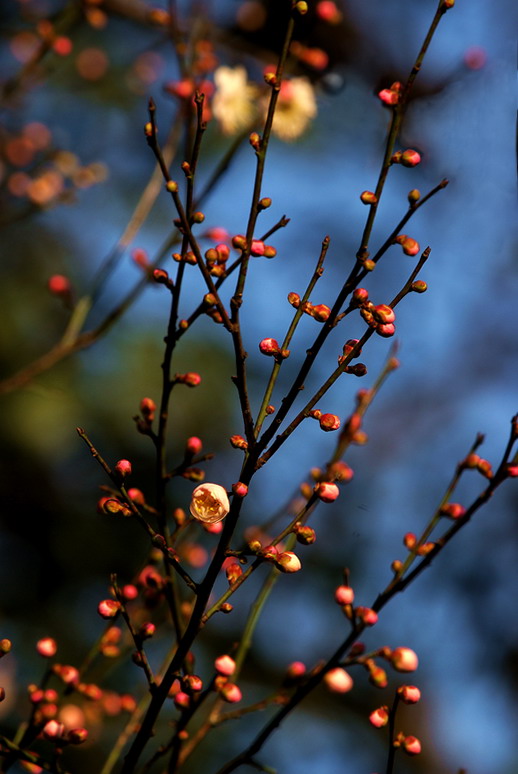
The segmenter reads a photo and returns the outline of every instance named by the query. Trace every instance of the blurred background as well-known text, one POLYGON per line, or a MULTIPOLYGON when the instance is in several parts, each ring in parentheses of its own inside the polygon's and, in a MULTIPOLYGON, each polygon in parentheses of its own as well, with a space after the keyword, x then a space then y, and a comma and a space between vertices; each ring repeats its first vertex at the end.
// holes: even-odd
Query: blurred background
MULTIPOLYGON (((332 598, 347 565, 359 604, 370 605, 390 579, 390 562, 404 556, 402 534, 424 528, 454 471, 479 431, 487 435, 481 454, 496 466, 507 441, 510 417, 517 411, 516 318, 517 291, 513 82, 516 10, 511 1, 457 3, 441 22, 419 77, 398 147, 418 149, 424 161, 416 169, 392 168, 371 242, 374 253, 404 213, 410 188, 426 193, 446 176, 451 183, 418 212, 405 231, 433 252, 422 274, 429 292, 410 296, 397 309, 400 368, 389 379, 365 420, 369 444, 352 448, 346 459, 356 473, 335 505, 321 505, 312 518, 317 544, 299 550, 304 572, 281 578, 270 600, 241 683, 247 703, 274 691, 291 660, 313 664, 331 654, 347 633, 347 623, 332 598)), ((2 5, 1 250, 0 376, 5 380, 50 350, 62 336, 71 312, 46 286, 52 274, 69 276, 76 299, 91 292, 109 255, 114 268, 98 293, 84 329, 99 325, 144 276, 131 253, 137 247, 153 260, 172 231, 171 199, 162 193, 127 251, 114 252, 155 166, 142 132, 150 95, 157 102, 159 137, 165 141, 180 101, 163 87, 180 79, 165 15, 167 4, 10 0, 2 5)), ((135 524, 95 513, 104 476, 74 431, 81 425, 110 464, 123 457, 133 461, 132 483, 153 497, 153 444, 136 432, 133 420, 143 396, 157 398, 169 293, 149 283, 104 337, 1 398, 1 431, 0 636, 13 640, 13 653, 0 662, 0 678, 8 697, 0 706, 3 730, 10 734, 27 712, 26 684, 38 681, 44 669, 33 645, 43 635, 57 638, 61 662, 79 665, 103 627, 95 608, 107 592, 111 572, 130 583, 146 559, 150 546, 135 524)), ((318 17, 315 2, 295 35, 304 49, 325 54, 297 57, 293 74, 312 81, 319 113, 296 143, 272 139, 262 190, 274 203, 260 218, 261 232, 286 215, 291 223, 269 240, 279 252, 274 260, 256 259, 250 267, 250 295, 242 309, 252 398, 256 411, 271 367, 256 346, 265 335, 282 339, 292 313, 287 292, 303 293, 326 234, 332 237, 325 269, 313 301, 330 305, 358 250, 366 214, 359 192, 375 189, 390 115, 375 96, 378 90, 406 77, 436 8, 434 0, 370 0, 366 3, 341 3, 335 24, 318 17)), ((518 769, 516 742, 518 540, 516 487, 509 481, 407 592, 392 602, 365 640, 367 647, 407 645, 420 655, 419 671, 409 679, 422 689, 423 703, 403 710, 398 726, 422 739, 423 755, 398 761, 397 772, 512 774, 518 769)), ((387 690, 374 689, 356 668, 354 692, 341 697, 317 690, 271 739, 259 758, 285 774, 383 771, 385 766, 385 733, 372 729, 366 717, 377 706, 390 703, 398 677, 392 672, 387 690)), ((175 390, 170 436, 171 464, 181 459, 186 437, 196 435, 215 456, 206 466, 207 479, 229 485, 237 479, 242 454, 229 446, 228 436, 242 432, 232 376, 233 359, 226 331, 204 316, 180 342, 174 371, 200 371, 203 381, 197 390, 175 390)), ((282 42, 282 4, 221 0, 215 3, 178 2, 180 18, 200 26, 200 36, 212 40, 219 64, 244 65, 257 82, 282 42)), ((312 466, 324 465, 335 441, 308 420, 256 478, 244 511, 245 527, 260 523, 296 492, 312 466)), ((232 234, 246 230, 255 156, 245 140, 203 206, 207 228, 222 227, 232 234)), ((240 624, 259 587, 259 576, 236 594, 234 615, 211 619, 196 652, 200 673, 240 637, 240 624)), ((250 741, 268 716, 264 714, 222 727, 184 770, 211 772, 250 741)), ((356 389, 373 385, 391 343, 374 336, 362 356, 369 372, 362 381, 343 376, 318 407, 345 418, 352 411, 356 389)), ((414 263, 394 245, 366 284, 375 303, 388 302, 404 283, 414 263)), ((203 142, 199 175, 202 188, 234 141, 212 119, 203 142)), ((358 317, 331 338, 305 390, 308 397, 327 376, 346 338, 362 334, 358 317)), ((318 327, 309 317, 300 325, 273 401, 277 406, 318 327)), ((75 773, 100 770, 110 742, 94 730, 93 739, 66 760, 75 773)), ((108 678, 112 690, 144 693, 142 674, 115 665, 108 678)), ((189 266, 180 315, 187 317, 204 293, 195 268, 189 266)), ((193 484, 184 480, 171 486, 171 507, 187 507, 193 484)), ((457 499, 468 505, 483 487, 483 478, 467 476, 457 499)), ((149 650, 158 664, 167 644, 158 639, 149 650)), ((106 721, 112 740, 124 723, 116 716, 106 721)), ((192 535, 210 553, 216 537, 192 535)), ((171 174, 180 179, 181 143, 171 174)), ((202 577, 193 551, 191 574, 202 577)), ((174 276, 174 265, 168 256, 161 264, 174 276)))

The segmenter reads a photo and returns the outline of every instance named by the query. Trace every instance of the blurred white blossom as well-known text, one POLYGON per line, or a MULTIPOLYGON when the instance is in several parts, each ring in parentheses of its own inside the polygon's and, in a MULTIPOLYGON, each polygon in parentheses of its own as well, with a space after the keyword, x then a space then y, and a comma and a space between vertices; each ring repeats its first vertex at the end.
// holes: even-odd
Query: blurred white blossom
POLYGON ((220 66, 214 73, 214 78, 216 89, 212 104, 213 114, 219 123, 224 134, 231 135, 248 128, 257 114, 257 105, 258 87, 248 82, 246 70, 243 66, 232 67, 220 66))

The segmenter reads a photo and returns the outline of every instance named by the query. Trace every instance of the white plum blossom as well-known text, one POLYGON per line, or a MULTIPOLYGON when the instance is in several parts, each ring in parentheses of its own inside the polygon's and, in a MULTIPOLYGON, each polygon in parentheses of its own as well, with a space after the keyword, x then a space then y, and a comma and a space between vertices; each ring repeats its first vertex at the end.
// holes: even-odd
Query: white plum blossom
POLYGON ((190 507, 190 511, 193 517, 198 520, 210 524, 218 522, 225 518, 229 511, 230 505, 226 490, 220 485, 212 483, 205 483, 196 487, 193 492, 190 507))
POLYGON ((249 128, 257 113, 257 104, 258 88, 248 81, 246 69, 242 66, 233 67, 221 66, 214 71, 214 78, 216 89, 212 103, 213 115, 217 120, 224 134, 232 135, 249 128))
POLYGON ((307 128, 310 122, 317 115, 317 107, 314 89, 309 80, 303 77, 297 77, 282 81, 273 122, 272 129, 275 135, 284 141, 293 141, 299 138, 307 128))

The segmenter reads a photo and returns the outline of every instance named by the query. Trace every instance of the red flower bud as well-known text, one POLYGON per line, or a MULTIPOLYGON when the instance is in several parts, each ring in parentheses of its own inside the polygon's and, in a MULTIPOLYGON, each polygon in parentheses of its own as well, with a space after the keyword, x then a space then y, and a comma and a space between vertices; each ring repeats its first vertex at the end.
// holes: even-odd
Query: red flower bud
POLYGON ((401 164, 407 167, 412 167, 417 166, 421 162, 421 158, 420 154, 416 151, 411 149, 407 149, 402 153, 400 161, 401 164))
POLYGON ((403 739, 402 745, 403 749, 408 755, 412 756, 421 753, 422 746, 418 738, 414 736, 408 736, 403 739))
POLYGON ((259 348, 262 354, 269 356, 273 356, 279 354, 280 350, 279 344, 275 339, 271 338, 264 338, 259 344, 259 348))
POLYGON ((36 649, 38 654, 46 658, 52 658, 56 654, 57 650, 57 642, 52 638, 48 637, 39 640, 36 645, 36 649))
POLYGON ((338 498, 339 494, 339 488, 335 483, 331 482, 321 482, 316 486, 315 490, 320 500, 325 503, 329 503, 334 502, 338 498))
POLYGON ((383 727, 388 724, 389 718, 389 714, 388 707, 382 706, 373 711, 369 716, 369 720, 372 725, 377 728, 383 727))
POLYGON ((121 607, 119 602, 115 600, 111 599, 105 599, 100 602, 97 609, 100 616, 106 619, 110 619, 115 617, 118 613, 121 607))
POLYGON ((132 470, 132 466, 130 461, 123 459, 124 460, 119 460, 116 464, 114 468, 116 472, 119 476, 124 477, 131 474, 132 470))
POLYGON ((339 417, 336 415, 328 413, 324 413, 319 417, 319 421, 321 429, 327 432, 332 431, 338 430, 341 424, 339 417))
POLYGON ((416 703, 420 700, 421 696, 420 690, 415 686, 407 685, 403 685, 397 688, 397 692, 404 703, 408 704, 412 704, 416 703))
POLYGON ((336 588, 334 596, 337 603, 342 606, 352 604, 354 600, 354 592, 351 586, 342 585, 336 588))

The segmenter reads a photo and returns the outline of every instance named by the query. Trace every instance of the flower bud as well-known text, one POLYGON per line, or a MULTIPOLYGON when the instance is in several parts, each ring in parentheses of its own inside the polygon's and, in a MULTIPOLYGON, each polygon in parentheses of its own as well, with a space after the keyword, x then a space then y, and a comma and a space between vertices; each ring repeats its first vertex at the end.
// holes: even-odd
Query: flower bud
POLYGON ((48 637, 39 640, 36 645, 36 649, 38 654, 46 658, 52 658, 56 654, 57 650, 57 642, 52 638, 48 637))
POLYGON ((252 240, 250 252, 252 256, 260 256, 264 255, 264 243, 260 240, 252 240))
POLYGON ((72 744, 77 745, 81 744, 87 740, 88 736, 88 730, 85 728, 76 728, 68 731, 66 734, 67 741, 68 741, 72 744))
POLYGON ((320 415, 319 422, 321 429, 327 432, 332 431, 338 430, 341 424, 339 417, 336 415, 328 413, 320 415))
POLYGON ((263 254, 265 258, 270 259, 274 258, 277 254, 277 251, 275 247, 271 245, 264 245, 264 249, 263 254))
POLYGON ((226 677, 230 677, 234 673, 236 666, 235 661, 228 655, 223 655, 215 659, 214 666, 219 675, 226 677))
POLYGON ((375 330, 377 334, 383 337, 387 338, 393 336, 395 332, 395 325, 392 323, 388 323, 386 324, 381 324, 377 326, 375 330))
POLYGON ((363 191, 360 196, 361 202, 367 205, 377 204, 378 199, 374 193, 369 191, 363 191))
POLYGON ((385 324, 394 322, 396 317, 394 310, 390 306, 386 304, 381 304, 374 306, 372 312, 376 320, 380 323, 385 324))
POLYGON ((210 483, 204 483, 196 488, 193 492, 190 508, 191 515, 196 519, 203 522, 212 523, 218 522, 225 518, 230 509, 230 503, 225 489, 221 485, 210 483))
POLYGON ((295 661, 288 665, 286 672, 286 679, 291 682, 296 680, 301 677, 306 673, 306 667, 304 663, 300 661, 295 661))
POLYGON ((358 288, 353 291, 352 298, 353 302, 357 305, 361 305, 367 301, 369 297, 368 291, 364 288, 358 288))
POLYGON ((339 494, 339 488, 335 483, 331 482, 321 482, 316 486, 315 491, 320 500, 325 503, 329 503, 334 502, 338 498, 339 494))
POLYGON ((187 438, 186 444, 185 451, 187 455, 193 456, 198 454, 202 451, 203 445, 201 439, 195 436, 187 438))
POLYGON ((175 374, 175 381, 186 385, 189 387, 194 387, 198 386, 201 382, 201 376, 197 373, 193 372, 189 372, 184 374, 175 374))
POLYGON ((408 200, 411 205, 416 203, 421 197, 420 191, 417 189, 412 189, 408 194, 408 200))
POLYGON ((300 297, 297 293, 293 292, 290 292, 287 297, 287 298, 289 302, 294 308, 298 308, 300 304, 300 297))
POLYGON ((143 493, 140 489, 136 488, 130 488, 127 493, 129 498, 138 505, 145 505, 145 497, 143 493))
POLYGON ((12 644, 10 640, 6 638, 4 638, 0 640, 0 658, 1 658, 5 655, 10 652, 12 648, 12 644))
POLYGON ((227 565, 226 570, 225 568, 226 577, 230 585, 232 585, 242 576, 243 572, 242 568, 238 563, 234 561, 227 565))
POLYGON ((271 338, 264 338, 259 344, 259 348, 262 354, 269 356, 279 355, 280 349, 278 342, 275 339, 271 338))
POLYGON ((246 236, 240 234, 233 236, 231 241, 234 248, 244 250, 246 247, 246 236))
POLYGON ((331 309, 327 305, 323 304, 319 304, 312 307, 312 314, 313 318, 319 322, 325 322, 329 317, 331 313, 331 309))
POLYGON ((407 704, 412 704, 416 703, 420 700, 421 694, 420 690, 415 686, 407 685, 403 685, 398 687, 397 692, 403 702, 407 704))
POLYGON ((171 180, 166 183, 166 190, 171 193, 176 193, 178 190, 178 184, 174 181, 171 180))
POLYGON ((316 535, 315 530, 311 527, 307 525, 300 525, 295 527, 294 531, 295 533, 297 542, 303 545, 309 545, 313 544, 316 540, 316 535))
POLYGON ((338 693, 345 693, 351 690, 353 686, 353 679, 342 667, 337 667, 328 671, 324 676, 323 681, 330 691, 338 693))
POLYGON ((335 601, 341 606, 345 605, 349 605, 353 603, 354 599, 354 591, 352 587, 344 585, 340 585, 340 586, 336 588, 334 595, 335 601))
POLYGON ((412 149, 408 149, 403 152, 401 156, 400 163, 404 166, 408 167, 412 167, 416 166, 421 162, 421 158, 420 154, 416 151, 412 149))
POLYGON ((246 450, 248 447, 248 443, 243 436, 239 435, 234 435, 230 437, 230 444, 235 448, 246 450))
POLYGON ((408 736, 403 739, 402 745, 403 749, 408 755, 412 756, 421 753, 422 746, 418 738, 414 736, 408 736))
POLYGON ((299 558, 292 551, 288 551, 280 554, 276 561, 276 566, 282 571, 286 573, 294 573, 300 570, 302 566, 299 558))
POLYGON ((441 515, 446 516, 455 520, 462 517, 466 513, 466 509, 462 505, 458 503, 446 503, 441 507, 440 511, 441 515))
POLYGON ((421 293, 426 292, 427 288, 428 287, 426 282, 422 280, 418 280, 414 282, 413 282, 411 286, 411 290, 414 292, 421 293))
POLYGON ((49 740, 56 740, 62 738, 65 732, 65 725, 53 719, 48 721, 44 726, 42 730, 43 735, 49 740))
POLYGON ((331 464, 331 465, 328 469, 328 473, 330 478, 336 481, 342 482, 346 482, 350 481, 353 477, 354 473, 350 466, 343 461, 339 461, 331 464))
POLYGON ((183 691, 178 691, 174 696, 173 700, 176 707, 180 709, 186 709, 190 704, 191 700, 189 695, 183 691))
POLYGON ((248 493, 248 486, 241 482, 236 483, 232 485, 232 490, 236 496, 241 498, 245 497, 248 493))
POLYGON ((121 606, 119 602, 115 600, 111 599, 106 599, 101 601, 98 605, 97 610, 100 616, 105 619, 111 619, 115 617, 118 613, 121 606))
POLYGON ((219 692, 220 695, 223 700, 229 703, 236 703, 242 700, 242 693, 240 689, 235 683, 228 682, 220 687, 219 692))
POLYGON ((140 406, 140 410, 142 414, 149 422, 153 421, 156 409, 156 405, 154 401, 150 398, 145 398, 141 399, 140 406))
POLYGON ((360 606, 355 609, 355 613, 359 620, 368 626, 372 626, 376 624, 378 620, 378 615, 375 611, 370 608, 364 606, 360 606))
POLYGON ((132 466, 130 460, 122 459, 117 462, 114 468, 115 472, 121 477, 125 477, 131 474, 132 470, 132 466))
POLYGON ((401 672, 411 672, 416 670, 418 666, 418 656, 414 651, 406 647, 399 647, 392 651, 390 657, 390 661, 394 669, 401 672))
POLYGON ((369 717, 370 722, 374 727, 379 728, 386 726, 389 720, 389 712, 387 706, 383 706, 378 708, 371 713, 369 717))

